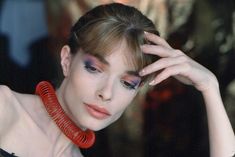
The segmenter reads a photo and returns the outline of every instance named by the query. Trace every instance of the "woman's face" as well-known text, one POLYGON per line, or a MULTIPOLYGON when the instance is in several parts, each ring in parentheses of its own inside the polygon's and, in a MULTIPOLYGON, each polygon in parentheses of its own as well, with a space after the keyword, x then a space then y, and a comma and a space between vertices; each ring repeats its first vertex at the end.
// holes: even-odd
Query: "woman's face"
POLYGON ((62 50, 62 67, 65 78, 60 89, 62 94, 58 97, 64 108, 73 120, 82 128, 88 128, 92 130, 99 130, 107 126, 117 120, 121 116, 123 112, 133 99, 136 96, 141 79, 137 74, 139 73, 129 64, 126 55, 129 50, 127 47, 125 42, 121 42, 121 44, 114 48, 111 55, 104 57, 90 55, 83 53, 81 49, 76 55, 72 57, 69 52, 69 48, 65 46, 62 50))

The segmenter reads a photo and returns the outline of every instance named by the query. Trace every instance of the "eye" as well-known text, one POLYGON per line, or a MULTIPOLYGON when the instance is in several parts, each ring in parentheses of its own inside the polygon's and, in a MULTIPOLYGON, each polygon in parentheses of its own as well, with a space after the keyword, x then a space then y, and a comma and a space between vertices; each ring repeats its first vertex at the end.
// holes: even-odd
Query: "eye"
POLYGON ((130 90, 135 90, 137 87, 137 85, 133 83, 132 83, 122 80, 121 82, 124 87, 130 90))
POLYGON ((91 73, 95 73, 100 72, 96 67, 88 65, 85 65, 85 69, 89 72, 91 73))
POLYGON ((85 57, 83 63, 84 61, 84 67, 86 70, 87 71, 90 73, 101 73, 102 71, 102 70, 99 65, 99 63, 96 63, 99 61, 96 61, 96 59, 89 57, 85 57))
POLYGON ((99 69, 94 66, 89 64, 85 64, 85 66, 84 66, 87 71, 91 73, 97 73, 101 72, 99 69))

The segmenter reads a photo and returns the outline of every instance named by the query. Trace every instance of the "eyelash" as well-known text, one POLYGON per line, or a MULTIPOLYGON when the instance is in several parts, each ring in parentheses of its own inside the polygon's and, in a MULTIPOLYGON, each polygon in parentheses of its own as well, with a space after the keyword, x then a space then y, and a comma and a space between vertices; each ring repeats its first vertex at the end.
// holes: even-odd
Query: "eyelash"
POLYGON ((122 80, 121 82, 124 87, 130 90, 134 90, 138 87, 134 84, 132 84, 126 81, 122 80))
POLYGON ((84 66, 87 71, 91 73, 100 73, 101 71, 94 66, 93 66, 89 64, 85 64, 85 66, 84 66))
MULTIPOLYGON (((87 71, 94 74, 96 73, 100 73, 101 71, 97 68, 96 67, 91 65, 92 64, 86 63, 85 62, 85 66, 84 66, 87 71)), ((126 89, 131 90, 135 90, 137 87, 137 85, 130 83, 124 80, 121 80, 121 83, 126 89)))

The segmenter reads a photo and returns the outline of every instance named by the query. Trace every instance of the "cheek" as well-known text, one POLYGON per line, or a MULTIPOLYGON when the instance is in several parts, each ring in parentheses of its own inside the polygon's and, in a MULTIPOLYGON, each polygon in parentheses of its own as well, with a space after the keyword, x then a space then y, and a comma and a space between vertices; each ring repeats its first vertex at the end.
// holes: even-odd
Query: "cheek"
POLYGON ((77 92, 81 93, 85 93, 93 88, 94 88, 94 82, 95 78, 92 78, 91 75, 88 74, 85 70, 81 64, 75 71, 73 71, 71 78, 71 80, 72 84, 77 91, 77 92))
POLYGON ((66 102, 69 106, 74 108, 74 106, 79 107, 77 104, 81 103, 87 96, 90 91, 89 91, 91 87, 89 87, 92 80, 88 77, 87 78, 84 72, 83 67, 84 66, 78 65, 74 66, 73 67, 71 70, 70 75, 66 78, 67 80, 66 92, 65 93, 66 98, 66 102))

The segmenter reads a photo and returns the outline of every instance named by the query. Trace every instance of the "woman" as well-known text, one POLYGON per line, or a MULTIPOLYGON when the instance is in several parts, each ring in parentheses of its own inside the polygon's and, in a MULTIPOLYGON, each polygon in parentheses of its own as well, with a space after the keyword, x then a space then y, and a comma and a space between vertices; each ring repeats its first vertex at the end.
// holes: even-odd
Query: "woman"
POLYGON ((234 152, 235 141, 234 134, 226 114, 219 92, 218 81, 211 72, 188 57, 182 51, 173 49, 164 39, 159 37, 152 22, 138 11, 134 8, 120 4, 115 3, 96 7, 81 17, 72 29, 68 44, 61 49, 61 62, 64 78, 59 88, 54 92, 50 84, 43 82, 38 85, 36 89, 37 95, 29 95, 17 93, 5 86, 1 86, 0 91, 0 147, 6 152, 13 153, 17 156, 23 157, 40 156, 56 157, 73 156, 82 156, 78 147, 87 148, 93 144, 95 139, 93 131, 102 129, 115 121, 121 116, 125 109, 142 89, 146 86, 151 85, 156 85, 167 78, 172 76, 184 83, 194 85, 202 94, 204 98, 208 116, 210 139, 210 149, 212 157, 232 156, 234 152))

